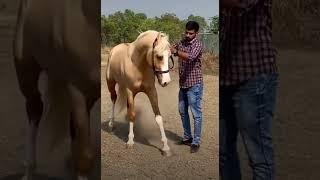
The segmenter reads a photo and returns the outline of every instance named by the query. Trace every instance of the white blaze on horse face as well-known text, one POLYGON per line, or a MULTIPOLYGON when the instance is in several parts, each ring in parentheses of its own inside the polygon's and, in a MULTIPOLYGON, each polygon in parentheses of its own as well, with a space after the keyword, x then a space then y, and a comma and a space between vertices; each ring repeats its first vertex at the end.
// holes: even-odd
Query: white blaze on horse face
MULTIPOLYGON (((169 69, 169 53, 168 51, 164 51, 163 54, 163 63, 161 69, 161 71, 168 71, 169 69)), ((167 73, 163 73, 162 76, 162 80, 161 84, 164 85, 164 84, 168 84, 171 80, 169 72, 167 73)))

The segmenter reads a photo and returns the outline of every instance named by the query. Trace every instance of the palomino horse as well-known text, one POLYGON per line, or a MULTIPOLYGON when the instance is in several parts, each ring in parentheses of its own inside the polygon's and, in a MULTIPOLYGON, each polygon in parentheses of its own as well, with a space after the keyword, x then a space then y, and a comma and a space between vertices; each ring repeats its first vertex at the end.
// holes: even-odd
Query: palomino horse
POLYGON ((159 127, 162 138, 163 146, 162 150, 163 154, 169 156, 171 153, 167 141, 163 125, 163 122, 158 105, 158 99, 155 84, 155 76, 156 76, 160 85, 164 87, 171 81, 169 73, 170 68, 169 65, 169 56, 173 62, 170 50, 170 45, 168 41, 168 36, 161 32, 153 31, 147 31, 140 34, 134 42, 130 43, 123 43, 116 46, 111 50, 107 66, 107 81, 108 89, 111 95, 111 99, 113 104, 111 117, 108 125, 112 130, 115 113, 115 104, 118 98, 120 109, 125 108, 125 104, 127 104, 127 117, 129 121, 129 132, 127 144, 128 147, 132 147, 134 143, 133 139, 134 137, 133 128, 135 120, 134 99, 137 93, 144 92, 148 97, 151 103, 153 111, 155 115, 155 119, 159 127), (118 83, 119 90, 117 95, 115 87, 118 83))
POLYGON ((75 0, 71 1, 59 0, 21 0, 18 14, 18 18, 15 38, 14 43, 14 60, 20 89, 26 101, 26 108, 29 121, 28 140, 26 144, 27 153, 25 179, 32 179, 36 164, 36 138, 41 117, 42 117, 44 106, 38 86, 39 77, 42 70, 47 73, 49 78, 57 80, 66 87, 70 98, 70 134, 72 141, 72 151, 75 158, 75 167, 78 179, 87 179, 88 175, 93 164, 93 151, 90 140, 90 110, 100 97, 100 22, 100 0, 75 0))

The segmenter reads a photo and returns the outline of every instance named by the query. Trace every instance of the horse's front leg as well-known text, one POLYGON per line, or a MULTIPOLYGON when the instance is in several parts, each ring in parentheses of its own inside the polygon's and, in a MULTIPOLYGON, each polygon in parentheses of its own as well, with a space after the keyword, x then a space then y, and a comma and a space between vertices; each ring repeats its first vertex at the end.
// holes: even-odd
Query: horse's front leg
POLYGON ((155 115, 155 119, 160 129, 161 137, 162 137, 161 139, 163 143, 162 154, 166 156, 171 156, 171 152, 169 147, 168 144, 166 135, 164 129, 163 124, 163 120, 161 115, 160 112, 158 104, 158 99, 157 92, 155 87, 153 87, 148 91, 146 93, 149 99, 152 106, 153 111, 155 115))
POLYGON ((72 85, 68 86, 71 97, 72 112, 71 113, 72 123, 71 125, 73 130, 72 145, 72 150, 75 163, 76 172, 79 180, 86 180, 89 174, 90 170, 92 166, 93 158, 93 153, 90 142, 90 123, 89 116, 88 103, 84 94, 79 89, 72 85))
POLYGON ((127 147, 129 148, 133 147, 134 143, 133 138, 134 140, 134 134, 133 129, 135 121, 135 117, 134 100, 134 95, 131 90, 127 90, 127 118, 129 121, 129 132, 128 136, 127 147))
POLYGON ((15 63, 16 71, 20 89, 25 99, 25 105, 27 113, 28 119, 27 139, 26 144, 26 150, 25 173, 22 179, 27 180, 32 180, 35 172, 36 166, 36 154, 37 137, 39 125, 43 111, 43 104, 40 92, 38 88, 38 82, 40 75, 41 69, 39 65, 32 59, 19 59, 15 58, 15 63))
POLYGON ((110 120, 108 126, 110 130, 111 131, 112 131, 114 126, 115 110, 115 105, 117 98, 117 94, 115 89, 116 83, 116 81, 112 79, 107 79, 107 83, 108 89, 110 93, 112 102, 112 110, 110 118, 109 116, 110 120))

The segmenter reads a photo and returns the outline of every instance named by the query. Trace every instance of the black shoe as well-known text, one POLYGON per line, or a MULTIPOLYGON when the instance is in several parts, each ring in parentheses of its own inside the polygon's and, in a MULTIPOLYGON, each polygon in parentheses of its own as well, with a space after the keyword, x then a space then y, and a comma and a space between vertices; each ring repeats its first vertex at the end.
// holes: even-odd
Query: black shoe
POLYGON ((191 144, 190 151, 190 153, 194 153, 198 152, 198 151, 200 147, 199 143, 198 145, 195 144, 191 144))
POLYGON ((187 140, 183 140, 179 143, 182 145, 192 146, 191 145, 191 144, 193 140, 193 138, 191 138, 187 140))

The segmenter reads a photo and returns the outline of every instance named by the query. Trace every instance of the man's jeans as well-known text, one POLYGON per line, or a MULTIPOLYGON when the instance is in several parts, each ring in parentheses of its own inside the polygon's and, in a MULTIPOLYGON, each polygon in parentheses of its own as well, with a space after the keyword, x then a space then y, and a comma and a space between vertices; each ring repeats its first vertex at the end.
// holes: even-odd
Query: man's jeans
POLYGON ((253 78, 237 86, 225 86, 220 87, 220 108, 219 135, 219 167, 221 180, 240 180, 241 176, 239 160, 237 150, 237 136, 239 131, 242 138, 249 159, 250 165, 253 171, 253 180, 270 180, 274 179, 274 167, 273 150, 271 130, 271 126, 274 113, 278 75, 274 74, 275 75, 261 75, 253 78))
POLYGON ((202 103, 203 88, 203 84, 198 84, 189 88, 180 88, 179 95, 179 111, 181 118, 184 130, 184 139, 187 139, 192 138, 190 123, 190 120, 188 112, 188 107, 190 107, 193 116, 194 122, 194 136, 192 144, 196 144, 196 145, 200 144, 201 133, 202 119, 202 106, 201 101, 202 103))

